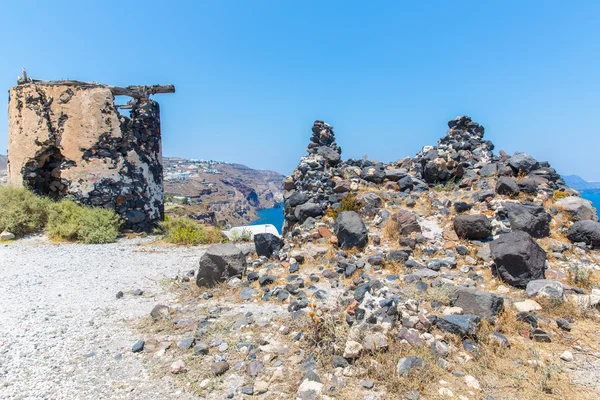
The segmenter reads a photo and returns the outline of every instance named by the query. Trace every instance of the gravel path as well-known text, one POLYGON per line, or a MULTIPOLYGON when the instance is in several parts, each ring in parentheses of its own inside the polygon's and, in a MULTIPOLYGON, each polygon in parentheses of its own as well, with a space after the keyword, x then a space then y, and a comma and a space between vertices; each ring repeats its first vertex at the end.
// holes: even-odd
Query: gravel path
POLYGON ((124 239, 114 244, 97 246, 68 244, 56 245, 45 242, 43 238, 34 238, 0 246, 0 399, 190 399, 195 398, 173 386, 168 377, 161 380, 153 379, 144 368, 139 356, 131 352, 131 345, 141 338, 128 327, 132 319, 147 315, 155 304, 169 300, 169 294, 160 287, 160 280, 196 268, 203 248, 169 248, 152 244, 150 239, 124 239), (131 294, 136 288, 145 291, 141 297, 131 294), (125 291, 125 296, 118 301, 115 296, 118 291, 125 291))

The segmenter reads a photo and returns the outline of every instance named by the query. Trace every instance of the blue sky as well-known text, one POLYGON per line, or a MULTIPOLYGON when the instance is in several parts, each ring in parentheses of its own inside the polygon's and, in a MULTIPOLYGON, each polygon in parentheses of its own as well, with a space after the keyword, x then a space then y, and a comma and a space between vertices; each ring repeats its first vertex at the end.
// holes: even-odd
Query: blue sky
MULTIPOLYGON (((600 1, 468 1, 389 2, 264 0, 172 1, 32 1, 6 1, 0 7, 0 56, 0 89, 9 90, 24 65, 31 77, 39 79, 77 79, 118 85, 175 83, 177 94, 155 96, 161 105, 164 155, 215 159, 239 162, 252 167, 290 173, 306 150, 313 120, 322 119, 333 125, 345 158, 367 156, 386 162, 414 155, 423 145, 434 144, 445 133, 447 120, 465 113, 486 127, 486 136, 496 144, 496 150, 526 151, 541 160, 547 160, 563 174, 575 173, 588 180, 600 180, 599 156, 600 127, 600 1)), ((7 134, 6 111, 0 114, 0 153, 6 152, 7 134)), ((7 96, 0 96, 0 109, 7 110, 7 96)))

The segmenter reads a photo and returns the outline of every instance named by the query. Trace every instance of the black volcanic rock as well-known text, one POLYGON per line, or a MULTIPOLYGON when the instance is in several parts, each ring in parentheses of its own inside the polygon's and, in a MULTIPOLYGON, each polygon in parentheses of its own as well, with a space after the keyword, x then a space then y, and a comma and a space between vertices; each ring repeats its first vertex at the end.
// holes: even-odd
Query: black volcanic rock
POLYGON ((511 203, 503 203, 504 208, 507 210, 509 220, 513 231, 524 231, 536 238, 546 237, 550 235, 550 222, 552 218, 550 214, 545 211, 544 207, 529 204, 511 203))
POLYGON ((269 233, 260 233, 254 235, 254 239, 255 249, 258 255, 259 256, 263 256, 269 258, 276 252, 278 252, 283 246, 283 240, 277 236, 273 234, 269 233))
POLYGON ((340 213, 336 220, 335 227, 335 233, 338 238, 340 247, 345 248, 357 248, 361 249, 365 247, 368 241, 368 231, 364 223, 358 214, 353 211, 345 211, 340 213))
POLYGON ((600 248, 600 222, 588 220, 578 221, 573 224, 569 230, 567 235, 568 239, 574 242, 582 242, 592 246, 594 248, 600 248))
POLYGON ((460 215, 454 218, 454 229, 459 238, 463 238, 471 240, 478 240, 488 238, 492 233, 492 227, 490 221, 485 215, 480 214, 478 215, 460 215))
POLYGON ((521 231, 515 231, 510 233, 504 234, 490 244, 491 254, 496 267, 496 271, 502 280, 515 287, 525 287, 530 280, 545 279, 545 267, 546 253, 528 233, 521 231))

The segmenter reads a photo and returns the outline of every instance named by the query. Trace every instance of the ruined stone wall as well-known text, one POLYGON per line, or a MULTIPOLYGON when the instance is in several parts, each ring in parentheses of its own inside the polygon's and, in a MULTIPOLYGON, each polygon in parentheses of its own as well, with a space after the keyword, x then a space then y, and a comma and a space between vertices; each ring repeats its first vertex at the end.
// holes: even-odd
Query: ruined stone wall
POLYGON ((10 89, 9 111, 8 180, 10 185, 27 187, 39 194, 56 198, 70 198, 83 204, 115 209, 126 221, 126 228, 140 231, 149 229, 163 217, 162 157, 159 107, 157 103, 149 99, 136 99, 129 118, 120 114, 116 108, 111 90, 106 86, 35 83, 23 83, 10 89))

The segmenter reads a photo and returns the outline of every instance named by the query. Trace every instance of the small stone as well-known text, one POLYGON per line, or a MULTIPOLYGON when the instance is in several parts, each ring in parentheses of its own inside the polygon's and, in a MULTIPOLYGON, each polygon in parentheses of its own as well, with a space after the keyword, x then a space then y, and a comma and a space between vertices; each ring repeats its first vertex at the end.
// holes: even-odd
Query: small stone
POLYGON ((387 339, 385 335, 381 333, 376 333, 372 334, 366 334, 363 343, 363 348, 369 351, 377 351, 387 349, 388 345, 387 339))
POLYGON ((208 344, 202 342, 197 344, 194 347, 194 353, 197 355, 205 355, 209 353, 209 348, 208 344))
POLYGON ((530 334, 530 338, 535 341, 538 342, 544 342, 549 343, 552 341, 551 338, 547 332, 541 329, 537 328, 535 330, 534 328, 530 334))
POLYGON ((513 304, 516 309, 520 312, 529 312, 538 310, 542 310, 542 308, 538 303, 533 300, 529 299, 520 302, 516 302, 513 304))
POLYGON ((448 388, 443 387, 439 389, 438 392, 440 396, 445 397, 452 398, 454 395, 452 391, 448 388))
POLYGON ((374 386, 374 381, 370 380, 362 380, 361 382, 361 386, 367 389, 372 389, 374 386))
POLYGON ((117 292, 116 297, 116 299, 120 299, 123 298, 124 294, 122 291, 118 291, 120 292, 117 292))
POLYGON ((169 316, 170 311, 169 307, 168 307, 164 305, 156 305, 152 310, 150 314, 152 318, 157 319, 167 317, 169 316))
POLYGON ((296 396, 296 400, 315 400, 319 398, 324 384, 318 382, 309 380, 310 379, 305 379, 301 384, 298 389, 296 396))
POLYGON ((144 349, 145 341, 141 340, 137 342, 132 346, 132 352, 135 353, 141 352, 144 349))
POLYGON ((495 342, 496 343, 501 347, 505 348, 509 348, 510 344, 507 338, 503 335, 500 333, 496 332, 489 335, 489 338, 491 342, 495 342))
POLYGON ((480 390, 480 384, 478 380, 472 376, 471 375, 467 375, 464 379, 467 386, 475 390, 480 390))
POLYGON ((257 381, 254 386, 254 393, 258 395, 265 393, 268 391, 268 383, 264 381, 257 381))
POLYGON ((171 364, 170 370, 172 374, 177 374, 186 372, 187 370, 185 362, 183 360, 179 360, 174 362, 171 364))
POLYGON ((412 390, 408 392, 407 392, 405 397, 406 399, 407 400, 419 400, 420 396, 420 392, 417 390, 412 390))
POLYGON ((337 367, 344 368, 350 365, 349 364, 348 361, 344 358, 340 356, 334 356, 332 360, 332 364, 334 368, 339 368, 337 367))
POLYGON ((254 393, 254 388, 251 386, 243 386, 241 389, 242 394, 249 395, 253 395, 254 393))
POLYGON ((566 362, 572 362, 574 358, 572 353, 569 351, 564 351, 560 356, 561 359, 566 362))
POLYGON ((408 356, 399 360, 397 364, 396 371, 399 376, 403 376, 409 372, 413 369, 418 368, 422 368, 424 364, 423 359, 415 356, 408 356))
POLYGON ((222 343, 218 346, 218 350, 221 352, 224 352, 228 350, 228 344, 224 342, 222 343))
POLYGON ((195 339, 193 338, 184 338, 180 340, 177 345, 179 349, 189 349, 194 345, 195 339))
POLYGON ((345 358, 358 358, 363 349, 363 347, 360 343, 350 340, 349 339, 346 343, 343 356, 345 358))
POLYGON ((248 364, 247 373, 248 376, 255 377, 263 370, 264 366, 262 362, 258 361, 253 361, 248 364))
POLYGON ((138 296, 142 296, 144 292, 144 291, 140 289, 136 289, 133 293, 133 295, 138 296))
POLYGON ((217 362, 214 362, 210 367, 212 374, 216 376, 219 376, 223 374, 227 371, 228 371, 230 367, 228 363, 225 361, 221 361, 217 362))
POLYGON ((240 292, 240 298, 243 300, 249 300, 257 294, 258 294, 258 291, 253 288, 249 287, 244 287, 240 292))
POLYGON ((2 231, 4 232, 0 233, 0 241, 8 241, 16 239, 14 234, 7 231, 2 231))
POLYGON ((563 318, 557 318, 556 321, 558 327, 563 330, 567 331, 571 331, 572 328, 571 327, 570 322, 563 318))

